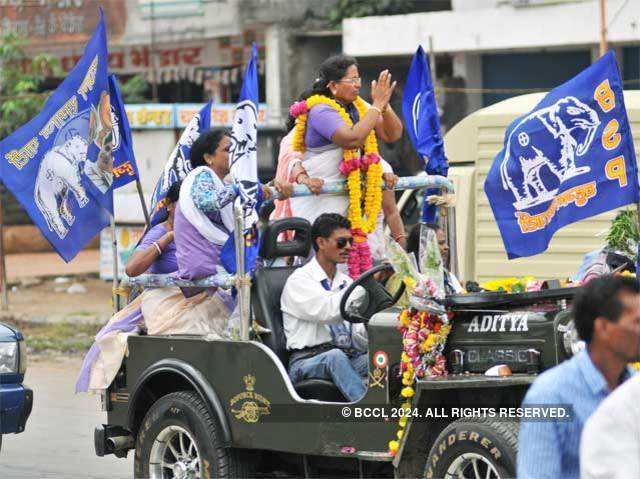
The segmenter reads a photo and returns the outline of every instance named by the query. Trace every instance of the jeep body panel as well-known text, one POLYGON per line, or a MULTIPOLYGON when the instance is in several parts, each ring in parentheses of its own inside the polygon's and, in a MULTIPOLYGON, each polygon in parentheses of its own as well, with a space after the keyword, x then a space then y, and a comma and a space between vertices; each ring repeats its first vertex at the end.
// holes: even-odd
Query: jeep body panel
MULTIPOLYGON (((145 380, 164 371, 179 369, 201 372, 200 380, 206 387, 193 387, 203 396, 217 415, 221 412, 215 405, 217 399, 223 412, 219 419, 222 424, 227 423, 232 447, 329 456, 357 457, 360 453, 388 461, 388 441, 396 434, 396 420, 346 421, 339 414, 345 403, 330 403, 301 399, 295 391, 285 369, 275 354, 263 344, 253 341, 230 341, 218 340, 208 341, 201 337, 181 336, 162 337, 139 336, 129 338, 130 355, 126 363, 127 384, 137 385, 132 388, 128 403, 120 402, 119 406, 129 408, 126 417, 114 408, 109 413, 108 424, 133 429, 137 406, 145 380), (213 390, 215 397, 209 397, 213 390)), ((382 404, 386 401, 388 377, 384 374, 374 386, 370 386, 366 395, 358 404, 382 404)))

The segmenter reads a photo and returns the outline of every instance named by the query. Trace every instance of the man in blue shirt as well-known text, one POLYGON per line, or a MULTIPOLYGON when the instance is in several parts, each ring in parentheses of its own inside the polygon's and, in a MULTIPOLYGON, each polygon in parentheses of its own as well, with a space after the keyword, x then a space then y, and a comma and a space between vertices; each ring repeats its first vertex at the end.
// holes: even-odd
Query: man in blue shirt
POLYGON ((544 404, 571 406, 573 413, 572 419, 565 421, 522 421, 520 426, 517 474, 518 479, 579 479, 580 473, 579 456, 581 434, 584 424, 601 402, 614 389, 631 375, 632 371, 626 364, 639 359, 640 310, 640 286, 635 278, 606 275, 591 281, 576 295, 573 305, 574 318, 578 335, 587 345, 587 349, 579 353, 571 359, 543 373, 530 387, 523 402, 523 406, 544 404))

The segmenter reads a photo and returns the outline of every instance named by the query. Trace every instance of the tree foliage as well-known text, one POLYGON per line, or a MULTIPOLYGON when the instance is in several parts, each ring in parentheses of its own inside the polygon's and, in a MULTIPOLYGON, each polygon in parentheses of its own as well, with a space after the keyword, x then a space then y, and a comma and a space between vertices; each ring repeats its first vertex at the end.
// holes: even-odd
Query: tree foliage
MULTIPOLYGON (((9 135, 39 113, 50 92, 42 92, 42 86, 46 77, 61 76, 61 72, 58 61, 47 55, 38 55, 32 59, 27 56, 24 49, 27 44, 26 40, 14 34, 8 34, 0 38, 0 140, 9 135)), ((4 209, 4 220, 6 224, 30 224, 31 220, 13 196, 2 186, 0 190, 0 196, 4 209)))
POLYGON ((125 104, 130 103, 142 103, 150 100, 149 93, 150 86, 143 75, 138 74, 132 77, 127 81, 121 85, 121 93, 125 104))
POLYGON ((412 5, 412 0, 378 0, 374 1, 368 0, 338 0, 335 5, 328 12, 327 18, 331 25, 338 26, 344 18, 348 18, 383 15, 389 15, 407 13, 410 9, 412 5))
POLYGON ((50 56, 43 54, 30 58, 25 53, 26 40, 10 32, 0 39, 0 139, 7 136, 36 115, 41 109, 47 97, 50 92, 42 92, 41 86, 47 76, 57 76, 61 74, 58 61, 50 56))

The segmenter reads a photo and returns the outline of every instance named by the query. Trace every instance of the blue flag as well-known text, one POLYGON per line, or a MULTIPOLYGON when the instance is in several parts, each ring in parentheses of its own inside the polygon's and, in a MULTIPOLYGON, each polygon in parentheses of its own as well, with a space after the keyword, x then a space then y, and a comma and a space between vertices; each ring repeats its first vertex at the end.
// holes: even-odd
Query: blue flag
POLYGON ((113 185, 114 189, 124 186, 132 181, 135 181, 139 176, 136 162, 132 147, 132 140, 130 127, 121 96, 116 75, 110 75, 108 79, 109 83, 111 110, 111 118, 113 129, 113 185))
MULTIPOLYGON (((251 58, 247 66, 240 95, 234 116, 231 134, 231 145, 229 154, 230 172, 234 182, 237 186, 242 203, 244 216, 245 262, 245 271, 251 271, 255 268, 259 246, 259 237, 257 227, 258 215, 257 210, 262 200, 262 193, 261 186, 258 180, 257 157, 258 86, 258 60, 256 44, 253 44, 251 58)), ((235 237, 231 236, 223 248, 220 255, 221 261, 226 270, 233 274, 236 270, 235 251, 235 237)))
POLYGON ((101 229, 109 224, 109 213, 104 208, 112 205, 112 136, 109 91, 107 76, 108 61, 106 29, 101 10, 99 22, 78 63, 49 98, 38 115, 0 142, 0 174, 3 182, 21 204, 49 242, 65 261, 70 261, 101 229))
MULTIPOLYGON (((441 133, 440 122, 430 70, 426 55, 420 45, 413 58, 405 86, 403 97, 403 113, 407 132, 415 150, 424 162, 426 174, 448 176, 448 164, 444 149, 444 143, 441 133)), ((434 205, 429 205, 425 200, 423 205, 422 218, 422 223, 435 223, 437 210, 434 205)), ((427 189, 426 196, 438 194, 439 189, 427 189)))
POLYGON ((633 142, 623 98, 623 88, 614 55, 610 52, 575 77, 547 94, 530 113, 515 120, 507 129, 503 149, 496 157, 486 179, 484 188, 500 230, 509 259, 537 254, 546 250, 553 235, 560 228, 583 219, 638 201, 638 174, 633 142))
POLYGON ((193 144, 202 132, 210 128, 212 120, 211 117, 212 101, 209 101, 190 121, 181 136, 176 146, 172 152, 157 183, 152 196, 150 213, 151 217, 150 226, 154 226, 166 220, 167 216, 166 205, 166 195, 169 189, 175 182, 183 180, 192 169, 190 161, 190 155, 193 144))

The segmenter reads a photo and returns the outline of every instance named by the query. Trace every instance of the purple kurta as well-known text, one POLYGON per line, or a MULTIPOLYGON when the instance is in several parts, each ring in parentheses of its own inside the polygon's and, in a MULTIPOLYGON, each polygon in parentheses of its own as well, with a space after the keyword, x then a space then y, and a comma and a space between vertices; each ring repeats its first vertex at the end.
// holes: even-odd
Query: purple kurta
POLYGON ((182 213, 179 204, 176 208, 174 222, 174 229, 178 267, 178 274, 180 278, 190 280, 202 278, 216 274, 221 247, 212 243, 203 236, 185 217, 182 213))
POLYGON ((308 148, 319 148, 333 143, 331 138, 335 132, 344 122, 337 111, 327 105, 321 104, 313 107, 309 113, 305 138, 305 143, 308 148))
MULTIPOLYGON (((176 246, 174 242, 170 242, 166 247, 162 253, 154 262, 146 272, 150 274, 168 274, 178 270, 178 265, 176 257, 176 246)), ((144 236, 142 240, 136 249, 136 251, 142 251, 151 246, 167 233, 166 227, 162 224, 158 224, 150 229, 144 236)))

